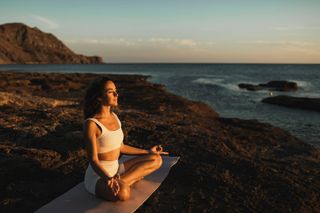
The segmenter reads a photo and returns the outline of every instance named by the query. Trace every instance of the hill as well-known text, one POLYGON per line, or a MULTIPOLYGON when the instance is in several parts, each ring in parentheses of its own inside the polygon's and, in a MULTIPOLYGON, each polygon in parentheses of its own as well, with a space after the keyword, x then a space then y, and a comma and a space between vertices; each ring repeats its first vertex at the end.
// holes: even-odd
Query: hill
POLYGON ((7 24, 0 25, 0 64, 96 64, 103 63, 101 57, 95 56, 89 57, 77 54, 70 50, 66 45, 53 35, 49 33, 45 33, 35 27, 33 28, 21 23, 9 23, 7 24))

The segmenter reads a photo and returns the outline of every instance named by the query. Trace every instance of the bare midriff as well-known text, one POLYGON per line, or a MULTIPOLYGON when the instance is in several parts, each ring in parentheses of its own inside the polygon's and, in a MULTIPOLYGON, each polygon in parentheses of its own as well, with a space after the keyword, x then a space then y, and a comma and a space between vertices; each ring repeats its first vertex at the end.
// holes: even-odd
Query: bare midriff
POLYGON ((115 149, 111 151, 103 153, 99 153, 98 155, 98 159, 104 161, 111 161, 118 160, 118 159, 120 155, 120 148, 116 149, 115 149))

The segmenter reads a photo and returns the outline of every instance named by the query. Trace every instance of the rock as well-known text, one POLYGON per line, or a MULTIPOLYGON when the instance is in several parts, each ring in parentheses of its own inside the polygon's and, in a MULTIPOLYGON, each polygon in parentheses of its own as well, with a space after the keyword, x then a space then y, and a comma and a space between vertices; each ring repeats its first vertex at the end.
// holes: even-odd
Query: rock
POLYGON ((246 84, 244 83, 238 84, 238 87, 242 89, 246 89, 250 91, 256 91, 266 89, 274 91, 295 91, 299 88, 298 87, 297 83, 293 82, 285 81, 271 81, 265 84, 260 84, 256 85, 250 84, 246 84))
POLYGON ((101 75, 111 77, 121 92, 117 114, 121 121, 125 137, 124 143, 146 149, 159 143, 172 155, 181 156, 178 164, 172 168, 169 175, 156 192, 139 208, 138 212, 165 212, 169 209, 178 212, 207 212, 223 211, 232 212, 236 211, 263 212, 273 209, 282 212, 313 212, 320 209, 320 151, 279 128, 252 120, 244 120, 232 118, 222 118, 208 105, 183 98, 167 92, 162 85, 158 85, 147 82, 147 77, 130 75, 29 73, 0 72, 0 79, 5 82, 5 86, 0 88, 0 205, 0 212, 33 212, 82 181, 88 162, 86 155, 82 132, 83 115, 80 103, 84 94, 84 89, 91 80, 101 75), (49 89, 40 87, 47 84, 49 89), (17 89, 24 93, 16 94, 17 89), (60 100, 59 105, 53 103, 60 100))
POLYGON ((298 87, 297 83, 293 82, 285 81, 271 81, 266 84, 259 84, 259 86, 264 87, 270 88, 271 90, 280 91, 295 91, 299 88, 298 87))
POLYGON ((245 89, 246 89, 250 91, 256 91, 261 90, 264 88, 258 85, 246 84, 242 83, 238 85, 240 87, 238 88, 245 89))
POLYGON ((302 97, 298 97, 286 96, 283 95, 279 96, 269 97, 262 100, 262 102, 272 104, 288 107, 293 108, 303 109, 308 110, 312 110, 320 112, 320 98, 314 98, 302 97))
POLYGON ((75 140, 82 141, 83 139, 83 135, 82 131, 70 131, 72 132, 67 132, 65 135, 66 139, 71 140, 75 140))
POLYGON ((32 97, 24 95, 16 94, 14 93, 0 92, 0 106, 7 106, 14 105, 19 107, 44 108, 51 107, 56 108, 54 107, 69 106, 73 106, 78 104, 78 102, 66 100, 61 100, 49 98, 41 97, 32 97))
POLYGON ((103 63, 101 57, 95 56, 89 57, 76 54, 62 43, 62 42, 53 35, 49 33, 44 33, 37 28, 33 28, 21 23, 11 23, 0 25, 0 64, 52 64, 98 64, 103 63))

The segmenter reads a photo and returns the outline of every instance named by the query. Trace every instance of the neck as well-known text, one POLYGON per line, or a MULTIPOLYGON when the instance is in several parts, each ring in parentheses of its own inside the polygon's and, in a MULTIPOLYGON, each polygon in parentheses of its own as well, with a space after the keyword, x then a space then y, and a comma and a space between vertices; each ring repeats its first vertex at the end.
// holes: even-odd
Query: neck
POLYGON ((100 118, 105 117, 109 117, 111 114, 111 107, 109 106, 104 106, 102 107, 100 112, 95 115, 98 117, 102 117, 100 118))

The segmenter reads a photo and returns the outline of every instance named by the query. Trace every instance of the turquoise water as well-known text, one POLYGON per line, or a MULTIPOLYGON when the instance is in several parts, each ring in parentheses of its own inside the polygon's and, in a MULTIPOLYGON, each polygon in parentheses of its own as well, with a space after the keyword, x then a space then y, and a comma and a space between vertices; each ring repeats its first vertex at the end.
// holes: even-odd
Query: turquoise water
POLYGON ((320 148, 320 113, 317 112, 293 109, 262 103, 261 100, 269 95, 267 91, 253 92, 239 89, 237 85, 240 83, 265 83, 272 80, 287 80, 297 82, 300 89, 296 92, 272 92, 276 95, 284 94, 296 96, 313 97, 320 98, 320 65, 267 64, 104 64, 102 65, 0 65, 0 70, 10 70, 20 72, 30 71, 41 72, 54 72, 71 73, 75 72, 84 73, 103 73, 126 74, 139 74, 152 76, 149 81, 164 84, 169 91, 193 100, 201 101, 210 104, 222 117, 235 117, 245 119, 254 119, 280 127, 288 131, 302 140, 320 148))

